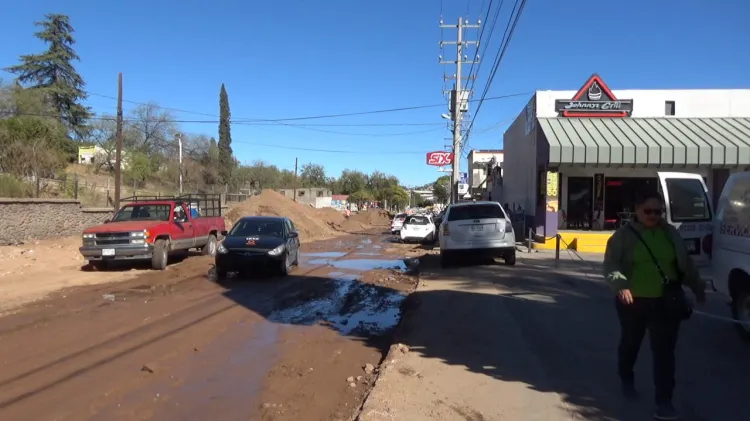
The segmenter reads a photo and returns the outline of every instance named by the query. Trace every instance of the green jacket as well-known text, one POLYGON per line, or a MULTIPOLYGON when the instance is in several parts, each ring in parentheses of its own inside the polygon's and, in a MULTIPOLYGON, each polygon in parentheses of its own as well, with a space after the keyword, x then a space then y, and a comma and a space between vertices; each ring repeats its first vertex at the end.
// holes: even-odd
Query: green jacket
MULTIPOLYGON (((607 243, 604 260, 604 276, 614 292, 629 288, 629 277, 632 273, 634 251, 639 239, 628 226, 623 226, 614 233, 607 243)), ((686 248, 683 239, 677 229, 663 221, 663 227, 669 234, 674 245, 678 271, 682 274, 682 283, 697 294, 705 291, 706 283, 701 279, 700 274, 686 248)), ((644 229, 643 225, 635 221, 629 222, 639 232, 644 229)))

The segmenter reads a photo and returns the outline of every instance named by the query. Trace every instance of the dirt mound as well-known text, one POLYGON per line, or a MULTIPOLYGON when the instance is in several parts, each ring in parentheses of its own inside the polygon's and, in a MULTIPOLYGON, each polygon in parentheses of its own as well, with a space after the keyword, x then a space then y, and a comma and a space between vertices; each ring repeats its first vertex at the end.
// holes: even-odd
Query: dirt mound
POLYGON ((373 209, 355 214, 350 217, 349 220, 365 224, 371 226, 386 226, 390 224, 390 218, 388 212, 384 210, 380 209, 373 209))
POLYGON ((318 239, 339 234, 330 225, 339 222, 334 220, 337 216, 328 211, 323 211, 296 202, 273 190, 263 190, 260 195, 252 197, 230 208, 225 217, 226 222, 228 227, 243 216, 259 215, 268 216, 282 216, 289 217, 295 225, 300 235, 302 241, 318 239))
POLYGON ((329 207, 317 209, 318 213, 325 222, 337 225, 343 223, 346 219, 343 212, 336 209, 329 207))

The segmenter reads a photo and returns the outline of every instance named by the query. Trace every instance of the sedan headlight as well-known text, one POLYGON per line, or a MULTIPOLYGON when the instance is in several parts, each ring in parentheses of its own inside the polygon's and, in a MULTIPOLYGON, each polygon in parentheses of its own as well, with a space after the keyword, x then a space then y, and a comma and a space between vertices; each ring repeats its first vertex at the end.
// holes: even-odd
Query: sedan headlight
POLYGON ((83 233, 82 236, 83 239, 94 239, 96 236, 96 234, 92 233, 83 233))
POLYGON ((281 254, 285 249, 285 245, 281 245, 269 251, 268 254, 272 256, 277 256, 281 254))
POLYGON ((217 248, 217 253, 224 254, 228 253, 228 251, 223 244, 224 243, 220 243, 217 248))

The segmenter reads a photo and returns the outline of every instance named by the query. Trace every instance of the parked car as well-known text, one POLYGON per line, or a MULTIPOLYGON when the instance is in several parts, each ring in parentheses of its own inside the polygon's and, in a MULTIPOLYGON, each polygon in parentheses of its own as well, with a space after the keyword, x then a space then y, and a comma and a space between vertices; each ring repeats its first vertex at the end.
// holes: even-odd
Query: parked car
POLYGON ((403 242, 433 243, 436 238, 436 227, 431 215, 424 214, 426 215, 410 215, 405 220, 400 231, 400 237, 403 242))
POLYGON ((750 277, 750 172, 734 173, 728 178, 718 202, 715 221, 713 226, 712 245, 708 247, 712 253, 712 267, 714 288, 731 299, 731 310, 733 318, 743 323, 735 324, 742 338, 750 339, 750 277))
POLYGON ((515 237, 511 221, 506 212, 498 202, 483 201, 465 202, 448 205, 439 231, 439 243, 441 264, 447 266, 454 262, 456 258, 462 254, 476 256, 502 257, 507 265, 514 265, 516 261, 515 237))
POLYGON ((284 276, 290 272, 292 266, 298 265, 299 259, 300 239, 297 231, 291 220, 285 217, 255 216, 247 216, 238 220, 228 232, 223 233, 225 239, 218 246, 215 261, 216 272, 218 280, 224 280, 229 272, 239 272, 250 273, 254 271, 265 269, 271 269, 284 276))
POLYGON ((408 215, 405 213, 398 213, 393 219, 391 225, 391 234, 395 234, 399 233, 403 225, 404 220, 405 220, 408 215))
POLYGON ((106 267, 110 261, 118 261, 122 260, 135 261, 150 260, 152 268, 162 270, 166 268, 170 253, 197 248, 205 255, 215 255, 217 248, 217 239, 220 233, 226 229, 222 215, 219 195, 188 195, 173 198, 135 197, 123 199, 127 202, 116 212, 113 217, 102 224, 85 229, 82 234, 82 245, 79 250, 83 257, 88 260, 90 266, 101 269, 106 267), (211 216, 202 216, 203 212, 211 216))

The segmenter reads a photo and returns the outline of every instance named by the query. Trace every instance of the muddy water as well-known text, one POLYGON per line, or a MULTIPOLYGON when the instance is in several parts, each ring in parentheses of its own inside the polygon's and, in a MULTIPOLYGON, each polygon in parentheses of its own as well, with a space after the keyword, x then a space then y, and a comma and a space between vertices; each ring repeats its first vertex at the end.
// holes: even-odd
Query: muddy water
MULTIPOLYGON (((279 338, 286 329, 323 324, 343 335, 350 335, 359 337, 380 335, 395 327, 400 317, 400 307, 406 295, 393 289, 362 282, 361 277, 368 271, 378 269, 407 270, 404 259, 384 257, 379 239, 368 239, 361 240, 343 240, 309 248, 311 252, 301 253, 297 278, 289 281, 300 285, 288 292, 280 282, 279 296, 274 296, 272 307, 266 310, 255 309, 266 317, 252 323, 240 323, 230 327, 205 348, 197 351, 192 357, 171 367, 160 367, 150 374, 148 385, 122 397, 97 413, 95 420, 131 419, 164 420, 210 419, 218 414, 220 419, 249 419, 257 415, 262 403, 258 401, 264 379, 275 363, 275 356, 279 351, 279 338), (316 273, 313 278, 305 273, 316 273)), ((239 285, 239 295, 249 295, 239 285)))

